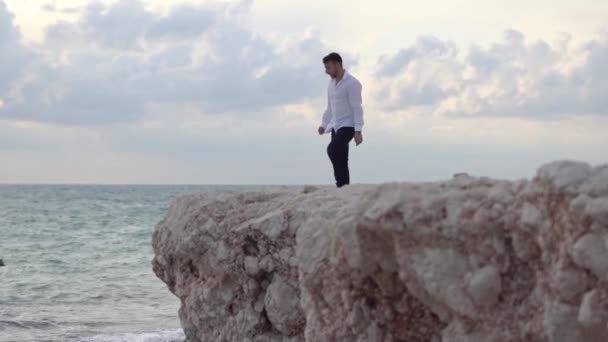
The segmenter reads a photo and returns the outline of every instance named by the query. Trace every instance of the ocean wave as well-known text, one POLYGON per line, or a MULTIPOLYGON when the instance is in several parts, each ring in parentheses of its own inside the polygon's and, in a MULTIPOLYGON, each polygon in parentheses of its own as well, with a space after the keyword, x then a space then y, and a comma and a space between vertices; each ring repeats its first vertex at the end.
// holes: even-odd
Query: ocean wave
POLYGON ((44 329, 49 328, 55 326, 55 323, 48 321, 38 321, 16 320, 0 320, 0 328, 9 328, 32 329, 44 329))
POLYGON ((176 330, 167 330, 151 333, 145 333, 137 334, 133 333, 118 335, 99 335, 87 337, 83 337, 78 340, 78 342, 185 342, 185 336, 182 329, 178 329, 176 330))

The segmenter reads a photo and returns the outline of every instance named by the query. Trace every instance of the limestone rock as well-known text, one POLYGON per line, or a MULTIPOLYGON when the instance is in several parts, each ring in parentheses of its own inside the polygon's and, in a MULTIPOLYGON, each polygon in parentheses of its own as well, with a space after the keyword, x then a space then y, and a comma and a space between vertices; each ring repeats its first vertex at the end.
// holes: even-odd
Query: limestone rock
POLYGON ((562 300, 567 301, 573 301, 586 290, 589 285, 589 278, 584 270, 578 268, 559 266, 556 270, 554 270, 551 276, 550 282, 555 290, 562 300))
POLYGON ((154 231, 152 242, 154 250, 153 271, 181 301, 179 316, 189 342, 218 341, 367 341, 454 342, 475 341, 608 342, 608 166, 592 167, 586 164, 567 161, 543 165, 533 179, 510 182, 460 174, 447 181, 417 184, 355 185, 339 189, 331 187, 280 188, 242 192, 211 192, 178 196, 154 231))
POLYGON ((301 332, 305 322, 303 313, 299 304, 299 300, 297 284, 293 285, 290 284, 280 276, 276 275, 266 291, 265 302, 265 306, 267 315, 271 323, 278 331, 287 336, 296 336, 301 332))
POLYGON ((575 243, 572 248, 572 257, 575 263, 579 266, 591 270, 599 279, 608 279, 608 247, 606 246, 606 242, 604 238, 595 234, 586 234, 575 243))
POLYGON ((499 295, 502 289, 501 286, 501 279, 500 274, 497 268, 492 266, 486 266, 474 272, 471 276, 468 282, 468 290, 469 294, 477 305, 482 307, 485 306, 493 306, 498 301, 499 295))
POLYGON ((607 303, 602 299, 600 294, 598 290, 593 290, 586 293, 583 298, 579 310, 578 317, 578 321, 585 326, 590 327, 596 326, 601 327, 601 325, 605 324, 608 317, 608 313, 606 310, 607 303))

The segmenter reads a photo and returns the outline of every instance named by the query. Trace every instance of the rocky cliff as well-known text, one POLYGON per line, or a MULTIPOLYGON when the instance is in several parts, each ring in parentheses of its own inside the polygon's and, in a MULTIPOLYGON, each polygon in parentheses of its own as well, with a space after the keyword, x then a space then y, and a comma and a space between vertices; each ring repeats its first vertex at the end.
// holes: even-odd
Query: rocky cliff
POLYGON ((541 167, 533 179, 514 182, 458 175, 446 182, 352 186, 341 189, 326 188, 282 189, 264 191, 203 193, 179 196, 153 234, 153 271, 181 301, 180 318, 189 341, 409 341, 480 342, 503 341, 608 342, 608 165, 596 167, 574 162, 556 162, 541 167))

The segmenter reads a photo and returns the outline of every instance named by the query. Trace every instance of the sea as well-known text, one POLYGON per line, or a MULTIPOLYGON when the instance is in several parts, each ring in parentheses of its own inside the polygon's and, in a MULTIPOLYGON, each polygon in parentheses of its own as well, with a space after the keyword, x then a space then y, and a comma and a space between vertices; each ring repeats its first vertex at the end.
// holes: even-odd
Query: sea
POLYGON ((204 191, 248 189, 252 187, 244 186, 155 185, 0 185, 0 258, 6 266, 0 267, 0 342, 26 341, 31 342, 183 342, 185 338, 177 314, 179 301, 153 273, 151 263, 153 256, 151 237, 155 225, 161 220, 174 197, 179 194, 204 191))

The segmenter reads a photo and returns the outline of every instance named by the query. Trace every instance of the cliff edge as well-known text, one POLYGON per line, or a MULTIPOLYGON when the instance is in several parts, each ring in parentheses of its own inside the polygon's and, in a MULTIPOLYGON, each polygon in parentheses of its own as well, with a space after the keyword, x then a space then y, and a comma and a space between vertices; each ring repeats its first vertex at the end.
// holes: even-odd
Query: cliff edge
POLYGON ((153 233, 153 271, 181 301, 179 316, 189 341, 316 341, 501 342, 505 341, 608 342, 608 165, 594 167, 581 163, 565 161, 543 165, 533 179, 510 182, 459 174, 449 181, 428 183, 397 183, 378 185, 357 185, 339 189, 320 187, 242 192, 211 192, 178 196, 153 233))

